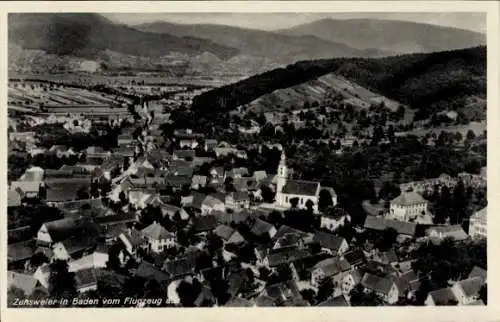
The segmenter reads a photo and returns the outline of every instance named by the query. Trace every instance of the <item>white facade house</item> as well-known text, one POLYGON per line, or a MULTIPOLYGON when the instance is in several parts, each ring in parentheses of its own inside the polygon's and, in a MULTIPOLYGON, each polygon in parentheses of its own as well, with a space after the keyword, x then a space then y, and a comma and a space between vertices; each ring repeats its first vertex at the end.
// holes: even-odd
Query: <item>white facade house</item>
POLYGON ((473 239, 486 238, 487 238, 487 207, 484 208, 476 212, 470 217, 469 228, 469 234, 473 239))
POLYGON ((144 237, 147 241, 149 246, 150 251, 156 253, 161 253, 164 249, 171 248, 175 246, 175 235, 169 232, 162 226, 158 223, 154 222, 154 223, 147 227, 142 230, 141 232, 144 237))
POLYGON ((413 191, 403 192, 397 197, 390 202, 390 215, 393 219, 403 221, 409 221, 414 220, 420 217, 427 215, 428 211, 428 202, 417 193, 413 191))

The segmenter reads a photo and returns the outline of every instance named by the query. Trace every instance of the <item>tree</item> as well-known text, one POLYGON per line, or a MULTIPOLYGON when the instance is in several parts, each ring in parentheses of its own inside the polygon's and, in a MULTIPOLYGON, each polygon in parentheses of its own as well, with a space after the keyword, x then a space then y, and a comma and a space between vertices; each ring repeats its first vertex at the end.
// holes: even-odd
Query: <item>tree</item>
POLYGON ((275 196, 275 194, 269 186, 265 185, 261 185, 260 187, 261 191, 261 194, 264 202, 270 203, 274 202, 275 196))
POLYGON ((468 130, 466 134, 466 139, 467 141, 471 141, 471 140, 475 139, 476 135, 475 134, 472 130, 468 130))
POLYGON ((320 191, 319 196, 318 206, 319 210, 323 211, 323 212, 327 210, 329 207, 333 206, 332 196, 328 190, 323 189, 323 190, 320 191))
POLYGON ((90 191, 90 195, 94 198, 98 198, 99 196, 99 189, 97 180, 93 180, 91 184, 90 191))
POLYGON ((89 199, 90 196, 88 191, 88 187, 87 186, 83 186, 79 188, 77 192, 77 196, 76 196, 78 200, 87 199, 89 199))
POLYGON ((74 273, 68 272, 68 265, 66 261, 60 260, 56 260, 50 265, 49 288, 49 292, 52 297, 57 298, 70 298, 76 295, 76 288, 75 284, 74 273))
POLYGON ((299 199, 298 197, 293 197, 295 198, 291 198, 290 201, 290 202, 292 209, 296 209, 298 205, 299 199))
POLYGON ((383 232, 381 238, 377 242, 377 248, 382 251, 385 251, 391 248, 394 243, 395 243, 397 239, 398 233, 394 228, 388 227, 383 232))
POLYGON ((335 286, 331 277, 327 276, 321 280, 318 287, 318 291, 317 295, 316 300, 318 303, 322 302, 326 300, 331 296, 333 295, 334 290, 335 286))
POLYGON ((125 157, 123 161, 123 171, 129 170, 128 169, 130 166, 130 161, 128 157, 125 157))

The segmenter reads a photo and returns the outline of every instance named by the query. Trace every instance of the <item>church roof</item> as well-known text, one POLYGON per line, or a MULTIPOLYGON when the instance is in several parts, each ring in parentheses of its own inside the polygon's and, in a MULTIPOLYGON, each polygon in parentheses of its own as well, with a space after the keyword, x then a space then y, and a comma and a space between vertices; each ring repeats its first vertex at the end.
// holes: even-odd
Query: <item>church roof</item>
POLYGON ((319 182, 306 181, 300 180, 287 180, 285 185, 282 189, 282 193, 287 194, 302 195, 311 196, 315 196, 318 190, 319 184, 319 182))

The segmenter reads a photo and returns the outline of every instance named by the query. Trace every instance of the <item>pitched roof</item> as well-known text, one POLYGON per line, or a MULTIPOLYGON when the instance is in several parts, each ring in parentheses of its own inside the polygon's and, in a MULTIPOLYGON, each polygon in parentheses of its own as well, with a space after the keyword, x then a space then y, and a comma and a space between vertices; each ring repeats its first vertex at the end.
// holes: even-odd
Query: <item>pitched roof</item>
POLYGON ((313 239, 314 242, 319 243, 322 248, 326 248, 332 250, 333 252, 337 252, 345 241, 345 239, 339 236, 338 236, 320 231, 317 231, 314 236, 313 239))
POLYGON ((141 233, 148 238, 154 240, 164 240, 169 239, 174 237, 173 233, 169 232, 162 226, 158 223, 155 222, 150 225, 142 230, 141 233))
POLYGON ((8 249, 7 253, 8 259, 9 262, 13 262, 18 261, 30 259, 31 257, 35 252, 32 241, 25 241, 20 243, 12 244, 8 244, 8 249))
POLYGON ((40 186, 42 183, 41 181, 15 181, 11 182, 11 189, 14 190, 19 187, 23 193, 27 193, 34 192, 38 193, 39 192, 40 186))
POLYGON ((365 262, 366 259, 362 250, 358 249, 353 249, 355 250, 351 250, 343 255, 344 259, 352 266, 355 265, 359 265, 365 262))
POLYGON ((21 205, 21 196, 18 190, 8 190, 8 207, 16 207, 21 205))
POLYGON ((143 278, 151 280, 155 280, 160 283, 162 283, 169 280, 169 276, 168 275, 157 268, 152 264, 146 261, 142 261, 139 265, 135 272, 135 275, 143 278))
POLYGON ((88 186, 80 182, 59 182, 57 183, 51 184, 47 187, 46 194, 46 201, 51 202, 58 202, 71 201, 77 199, 77 193, 81 187, 88 186))
POLYGON ((301 259, 312 256, 309 251, 301 249, 292 246, 290 247, 283 247, 278 249, 274 249, 270 250, 267 256, 270 267, 279 266, 280 264, 289 263, 301 259))
POLYGON ((216 228, 218 224, 217 221, 216 217, 212 215, 207 215, 205 216, 197 217, 193 219, 193 227, 196 232, 200 232, 212 230, 216 228))
POLYGON ((349 304, 344 297, 344 296, 341 295, 334 298, 330 298, 318 304, 318 306, 335 307, 341 307, 350 306, 349 304))
POLYGON ((437 305, 447 305, 452 301, 457 301, 457 299, 453 292, 450 288, 443 288, 431 292, 430 291, 428 296, 430 296, 433 300, 436 306, 437 305))
POLYGON ((234 234, 235 230, 229 226, 225 225, 220 225, 215 229, 214 233, 219 237, 226 241, 230 239, 230 237, 234 234))
POLYGON ((94 285, 96 285, 99 277, 103 273, 102 269, 96 268, 91 267, 74 272, 75 276, 76 289, 77 288, 78 289, 94 285))
POLYGON ((382 231, 388 228, 392 228, 396 230, 400 234, 410 236, 414 236, 415 234, 417 223, 412 223, 395 220, 386 219, 382 217, 372 216, 367 216, 364 225, 365 228, 375 230, 382 231))
POLYGON ((251 229, 251 233, 256 236, 261 236, 266 233, 269 233, 274 227, 273 225, 268 222, 256 218, 254 223, 252 224, 251 229))
POLYGON ((84 234, 86 235, 79 235, 73 236, 60 242, 64 247, 68 254, 72 254, 95 246, 96 242, 95 235, 94 236, 84 234))
POLYGON ((163 265, 163 270, 169 274, 173 277, 177 277, 186 275, 194 273, 195 270, 196 256, 187 256, 182 258, 171 260, 166 260, 163 265))
POLYGON ((322 269, 327 276, 332 276, 349 270, 350 266, 348 262, 343 259, 341 259, 337 257, 332 257, 334 258, 328 258, 317 263, 314 267, 314 269, 318 269, 318 268, 322 269))
POLYGON ((391 204, 395 204, 403 206, 407 206, 417 204, 424 203, 428 202, 426 200, 422 198, 419 194, 413 191, 408 191, 410 192, 402 192, 399 196, 392 200, 391 199, 391 204))
POLYGON ((469 272, 468 278, 479 277, 483 279, 483 281, 486 281, 487 277, 487 271, 484 269, 477 266, 474 266, 470 273, 469 272))
POLYGON ((463 229, 462 226, 457 224, 458 225, 451 225, 437 226, 429 228, 428 231, 430 233, 434 230, 437 234, 442 235, 442 238, 450 237, 458 241, 463 240, 468 238, 468 236, 463 229))
POLYGON ((390 290, 394 283, 394 282, 391 278, 377 276, 369 273, 366 273, 363 277, 361 283, 364 287, 374 291, 377 293, 388 294, 390 290))
POLYGON ((30 275, 20 273, 12 271, 8 271, 8 287, 14 287, 22 290, 27 296, 31 295, 34 291, 38 284, 38 280, 37 279, 30 275))
POLYGON ((301 195, 310 196, 315 196, 318 190, 319 186, 319 182, 306 181, 300 180, 287 180, 285 185, 282 189, 282 193, 287 194, 301 195))
POLYGON ((238 297, 234 297, 228 301, 224 306, 229 307, 251 307, 255 304, 254 303, 246 299, 238 297))
POLYGON ((469 297, 472 296, 477 295, 479 292, 484 283, 484 280, 480 277, 473 277, 457 282, 464 292, 465 295, 469 297))
POLYGON ((275 300, 269 296, 262 294, 255 299, 255 303, 257 307, 271 307, 275 306, 275 300))
POLYGON ((44 223, 45 227, 46 227, 48 232, 51 237, 53 242, 61 241, 76 235, 80 235, 85 232, 95 231, 95 226, 85 220, 70 218, 61 219, 44 223))

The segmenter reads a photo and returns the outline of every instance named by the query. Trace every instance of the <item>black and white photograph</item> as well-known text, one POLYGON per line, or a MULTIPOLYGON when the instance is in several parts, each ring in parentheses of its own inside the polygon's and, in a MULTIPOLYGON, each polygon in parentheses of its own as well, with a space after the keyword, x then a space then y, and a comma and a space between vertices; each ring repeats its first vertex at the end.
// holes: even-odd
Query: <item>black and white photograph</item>
POLYGON ((108 12, 91 12, 8 12, 8 66, 7 99, 8 121, 6 212, 7 283, 2 286, 8 308, 79 308, 308 307, 487 306, 487 13, 481 12, 402 12, 108 12))

